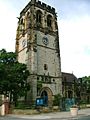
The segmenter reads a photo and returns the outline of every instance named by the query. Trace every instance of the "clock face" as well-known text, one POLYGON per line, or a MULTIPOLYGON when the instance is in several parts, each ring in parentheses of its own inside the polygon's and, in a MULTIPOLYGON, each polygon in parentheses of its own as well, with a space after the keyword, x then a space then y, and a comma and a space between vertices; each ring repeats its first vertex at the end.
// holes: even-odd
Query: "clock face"
POLYGON ((25 38, 22 42, 22 46, 25 47, 26 46, 26 42, 25 38))
POLYGON ((43 42, 46 46, 49 42, 47 36, 44 36, 42 39, 43 42))

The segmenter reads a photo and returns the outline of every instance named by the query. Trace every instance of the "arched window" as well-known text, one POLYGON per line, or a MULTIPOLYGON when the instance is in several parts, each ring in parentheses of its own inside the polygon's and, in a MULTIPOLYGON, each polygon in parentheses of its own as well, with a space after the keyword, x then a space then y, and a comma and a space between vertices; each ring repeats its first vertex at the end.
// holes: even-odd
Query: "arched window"
POLYGON ((47 25, 48 27, 52 27, 52 17, 53 16, 49 15, 47 17, 47 25))
POLYGON ((27 12, 27 17, 31 16, 30 15, 30 12, 27 12))
POLYGON ((36 22, 40 24, 42 24, 42 13, 39 9, 36 13, 36 22))
POLYGON ((23 31, 25 26, 24 27, 25 23, 24 25, 24 19, 22 18, 21 17, 19 27, 20 31, 23 31))
POLYGON ((57 22, 55 20, 55 28, 57 31, 58 27, 57 22))
POLYGON ((30 17, 30 12, 28 11, 26 15, 26 30, 28 27, 29 29, 31 25, 30 22, 31 24, 30 17))

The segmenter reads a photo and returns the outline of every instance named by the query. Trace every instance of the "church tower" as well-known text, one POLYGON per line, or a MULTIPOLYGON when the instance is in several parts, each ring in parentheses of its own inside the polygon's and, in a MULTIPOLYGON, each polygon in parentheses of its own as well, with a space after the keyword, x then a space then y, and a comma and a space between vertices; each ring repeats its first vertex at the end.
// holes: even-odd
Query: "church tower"
POLYGON ((28 100, 31 99, 31 94, 34 101, 38 96, 41 97, 45 96, 46 102, 47 103, 48 101, 48 105, 52 104, 53 98, 54 95, 61 94, 62 96, 62 87, 61 68, 60 54, 59 43, 58 27, 57 22, 57 15, 55 10, 56 9, 52 7, 43 3, 40 1, 35 0, 31 0, 23 10, 21 11, 18 23, 16 38, 16 51, 18 56, 18 60, 20 63, 24 63, 26 64, 28 69, 30 72, 30 77, 28 78, 28 82, 29 80, 31 86, 31 90, 28 94, 28 100))

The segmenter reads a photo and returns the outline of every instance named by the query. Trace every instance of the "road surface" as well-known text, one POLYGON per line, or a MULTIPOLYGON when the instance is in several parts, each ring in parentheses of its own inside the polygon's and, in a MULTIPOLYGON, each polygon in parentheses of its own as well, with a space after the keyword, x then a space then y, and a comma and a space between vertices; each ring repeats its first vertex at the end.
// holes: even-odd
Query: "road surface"
POLYGON ((49 113, 34 115, 9 115, 2 117, 0 117, 0 120, 90 120, 90 107, 89 109, 85 109, 81 110, 78 111, 78 116, 74 117, 71 116, 70 112, 59 112, 49 113))

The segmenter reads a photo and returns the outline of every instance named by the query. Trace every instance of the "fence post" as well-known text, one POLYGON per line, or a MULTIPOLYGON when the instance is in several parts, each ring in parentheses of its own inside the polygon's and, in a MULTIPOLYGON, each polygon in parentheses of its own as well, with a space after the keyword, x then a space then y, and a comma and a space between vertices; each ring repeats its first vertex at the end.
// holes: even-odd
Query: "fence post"
POLYGON ((1 116, 4 116, 9 113, 9 101, 8 97, 7 97, 4 95, 2 95, 2 99, 1 112, 1 116))

